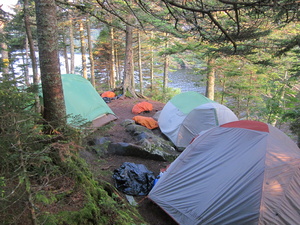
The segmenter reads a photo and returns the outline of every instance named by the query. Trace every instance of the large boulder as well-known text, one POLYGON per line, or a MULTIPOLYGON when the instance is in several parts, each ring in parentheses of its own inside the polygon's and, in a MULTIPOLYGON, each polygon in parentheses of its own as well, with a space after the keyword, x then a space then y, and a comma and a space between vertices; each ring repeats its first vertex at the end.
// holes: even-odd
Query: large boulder
POLYGON ((122 126, 124 127, 125 131, 129 133, 133 138, 133 143, 119 142, 113 142, 110 138, 102 137, 97 137, 89 140, 88 143, 89 149, 91 149, 99 155, 108 153, 109 154, 124 156, 131 156, 154 160, 163 161, 173 161, 180 153, 177 151, 172 143, 166 139, 164 139, 164 135, 157 129, 151 130, 143 126, 136 124, 134 120, 127 119, 122 122, 122 126))
POLYGON ((120 154, 125 155, 142 157, 143 158, 159 160, 167 161, 171 161, 175 159, 179 154, 174 147, 172 143, 157 135, 151 130, 143 126, 137 124, 132 120, 128 119, 123 121, 122 125, 123 125, 126 131, 130 133, 136 142, 134 144, 128 143, 111 143, 108 148, 108 153, 120 154))

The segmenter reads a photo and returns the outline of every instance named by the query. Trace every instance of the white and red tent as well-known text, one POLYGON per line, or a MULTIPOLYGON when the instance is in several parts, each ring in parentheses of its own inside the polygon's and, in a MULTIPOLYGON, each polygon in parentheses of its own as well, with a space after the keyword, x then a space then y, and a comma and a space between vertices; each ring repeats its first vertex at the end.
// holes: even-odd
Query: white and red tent
POLYGON ((188 225, 205 224, 223 225, 230 224, 274 224, 278 225, 293 224, 300 224, 300 150, 290 138, 278 129, 265 123, 253 121, 235 121, 218 126, 201 133, 181 154, 170 166, 158 181, 149 194, 149 198, 156 203, 180 224, 188 225))

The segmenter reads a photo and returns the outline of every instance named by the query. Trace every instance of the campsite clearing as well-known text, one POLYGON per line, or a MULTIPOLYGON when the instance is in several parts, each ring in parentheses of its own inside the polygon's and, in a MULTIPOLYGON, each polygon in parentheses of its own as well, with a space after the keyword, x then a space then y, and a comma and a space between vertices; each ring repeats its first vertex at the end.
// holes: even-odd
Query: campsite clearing
MULTIPOLYGON (((156 175, 158 175, 161 168, 165 168, 169 163, 167 162, 157 161, 134 157, 126 156, 108 155, 100 156, 90 152, 84 152, 84 157, 90 166, 97 179, 107 181, 113 185, 112 175, 114 170, 119 168, 124 162, 131 162, 144 165, 156 175)), ((129 143, 134 141, 131 135, 125 131, 124 127, 120 124, 126 119, 131 119, 137 115, 132 113, 132 109, 134 105, 140 102, 147 101, 153 105, 153 111, 139 114, 143 116, 153 117, 157 111, 161 111, 165 104, 163 103, 151 100, 127 98, 122 98, 111 101, 108 105, 118 118, 118 119, 112 122, 114 125, 110 129, 105 131, 107 136, 114 142, 125 142, 129 143)), ((163 210, 149 199, 144 196, 140 196, 134 198, 138 205, 138 209, 141 215, 148 224, 153 225, 173 225, 178 224, 172 220, 163 210)), ((119 195, 126 199, 125 195, 120 192, 119 195)), ((153 132, 159 132, 156 128, 153 132)))
MULTIPOLYGON (((138 164, 142 164, 157 175, 159 174, 160 169, 167 167, 170 163, 168 162, 157 161, 127 156, 105 155, 100 156, 90 152, 85 152, 84 158, 86 159, 97 179, 107 181, 113 185, 114 183, 112 176, 114 170, 119 168, 124 162, 130 162, 138 164)), ((133 106, 138 103, 146 99, 139 99, 122 98, 111 101, 108 105, 119 119, 112 122, 113 126, 109 129, 105 131, 107 136, 114 142, 125 142, 129 143, 134 141, 132 136, 126 132, 124 128, 121 124, 125 119, 131 119, 136 115, 131 112, 133 106)), ((134 197, 134 199, 138 205, 137 208, 144 219, 149 225, 173 225, 177 224, 168 214, 148 198, 143 196, 134 197)), ((157 111, 160 111, 166 104, 150 100, 146 100, 153 105, 153 110, 150 112, 140 114, 143 116, 153 117, 157 111)), ((123 193, 119 193, 119 195, 126 199, 126 197, 123 193)), ((160 132, 159 129, 153 129, 157 132, 160 132)))

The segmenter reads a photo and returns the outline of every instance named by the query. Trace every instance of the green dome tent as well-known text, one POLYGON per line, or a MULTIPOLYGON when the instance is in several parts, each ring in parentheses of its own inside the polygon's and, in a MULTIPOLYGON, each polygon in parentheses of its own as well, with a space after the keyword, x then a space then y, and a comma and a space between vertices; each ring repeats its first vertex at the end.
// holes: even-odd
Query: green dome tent
POLYGON ((165 105, 160 114, 158 120, 159 126, 162 132, 179 148, 185 148, 198 133, 216 126, 233 121, 238 120, 237 116, 227 107, 209 99, 202 95, 196 92, 185 92, 175 96, 165 105))
POLYGON ((76 118, 85 120, 82 122, 91 122, 93 128, 100 127, 117 118, 114 113, 105 102, 101 97, 96 90, 88 80, 79 75, 73 74, 61 74, 62 81, 64 98, 66 108, 66 112, 69 116, 67 122, 72 125, 76 126, 79 121, 76 121, 76 118))
POLYGON ((270 224, 274 225, 299 224, 300 220, 300 149, 290 138, 278 129, 270 125, 261 122, 242 120, 221 125, 200 133, 194 140, 169 167, 164 173, 150 192, 148 197, 156 203, 181 225, 213 224, 218 225, 247 224, 270 224))

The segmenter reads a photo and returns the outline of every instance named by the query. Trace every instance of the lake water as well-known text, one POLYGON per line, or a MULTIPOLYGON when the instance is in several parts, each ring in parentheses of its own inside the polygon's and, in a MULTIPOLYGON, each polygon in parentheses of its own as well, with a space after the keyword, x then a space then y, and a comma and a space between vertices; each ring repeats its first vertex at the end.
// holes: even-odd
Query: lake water
POLYGON ((182 93, 183 92, 192 91, 198 92, 202 94, 205 94, 206 86, 205 82, 203 80, 203 75, 201 74, 197 74, 191 69, 180 69, 174 72, 169 72, 169 80, 168 87, 176 88, 180 88, 182 93))

